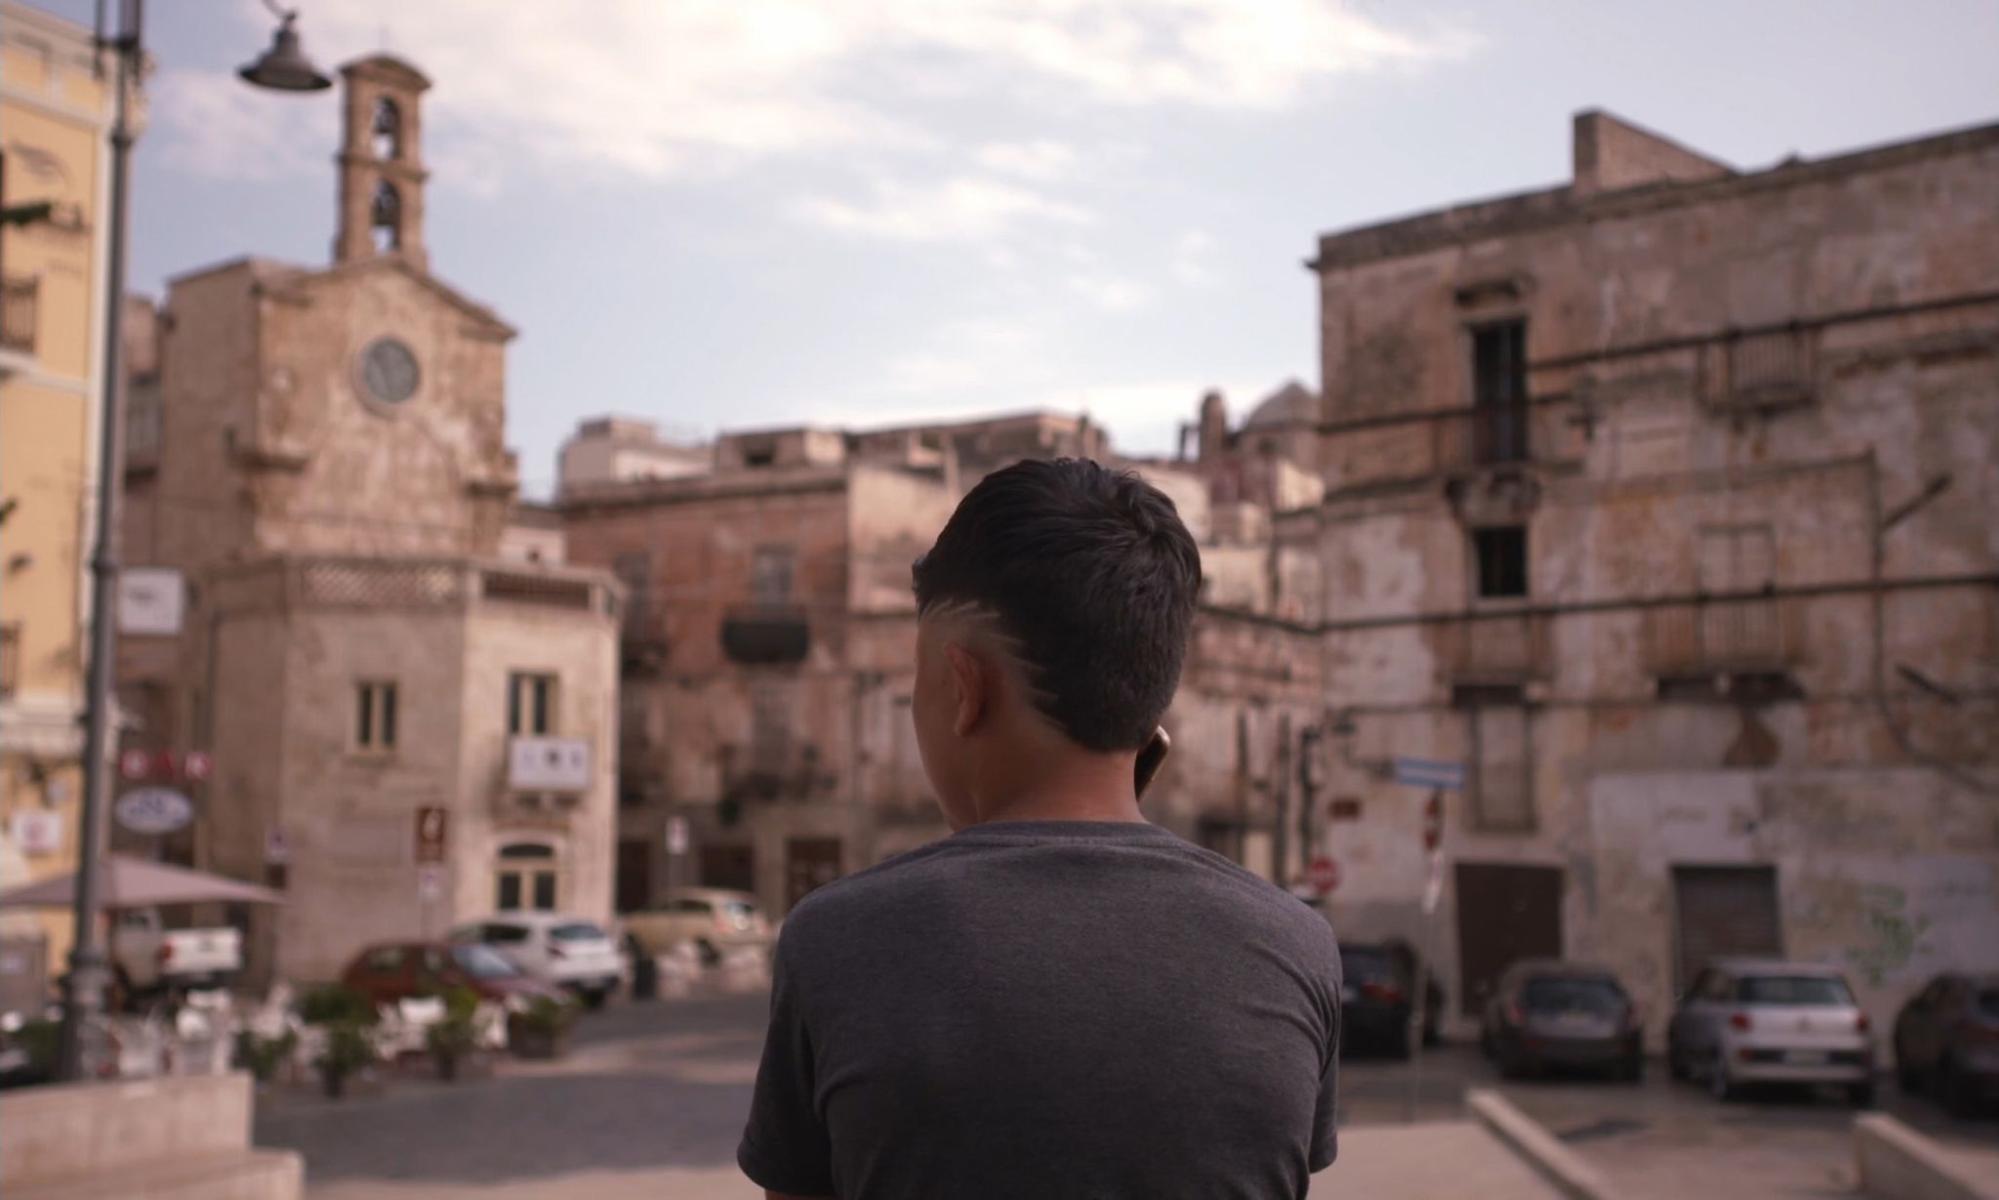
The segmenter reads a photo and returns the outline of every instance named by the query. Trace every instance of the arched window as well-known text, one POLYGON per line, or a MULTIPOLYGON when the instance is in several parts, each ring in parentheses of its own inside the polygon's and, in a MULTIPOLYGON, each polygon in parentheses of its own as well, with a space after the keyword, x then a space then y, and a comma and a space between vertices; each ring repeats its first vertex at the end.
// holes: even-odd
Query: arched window
POLYGON ((380 253, 400 247, 402 222, 400 193, 393 183, 383 180, 378 183, 371 203, 370 222, 375 249, 380 253))
POLYGON ((371 124, 371 142, 375 158, 386 161, 398 160, 402 154, 402 119, 399 106, 392 98, 382 97, 376 103, 371 124))
POLYGON ((517 842, 503 845, 499 848, 496 875, 495 909, 502 912, 529 909, 552 912, 558 905, 558 868, 555 849, 544 843, 517 842))

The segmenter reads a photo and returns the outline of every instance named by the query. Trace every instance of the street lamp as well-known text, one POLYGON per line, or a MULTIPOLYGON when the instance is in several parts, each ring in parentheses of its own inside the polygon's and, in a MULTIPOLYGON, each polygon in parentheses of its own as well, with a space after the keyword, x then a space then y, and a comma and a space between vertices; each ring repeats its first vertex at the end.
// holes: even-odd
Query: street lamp
MULTIPOLYGON (((93 586, 85 719, 84 781, 74 893, 74 931, 57 1062, 59 1079, 81 1079, 83 1029, 103 1012, 110 971, 98 934, 108 827, 116 600, 119 572, 117 533, 123 474, 124 384, 122 358, 130 150, 134 139, 128 101, 144 70, 143 29, 144 0, 117 0, 117 33, 106 35, 103 0, 99 0, 94 42, 100 58, 111 57, 114 94, 104 307, 98 486, 91 571, 93 586)), ((249 83, 283 91, 317 91, 332 83, 303 56, 293 24, 297 15, 265 2, 281 20, 270 50, 239 73, 249 83)))
POLYGON ((281 10, 273 0, 265 0, 265 5, 280 21, 270 48, 255 61, 239 69, 238 76, 252 85, 280 91, 310 92, 324 90, 333 82, 303 54, 294 24, 298 15, 297 10, 281 10))

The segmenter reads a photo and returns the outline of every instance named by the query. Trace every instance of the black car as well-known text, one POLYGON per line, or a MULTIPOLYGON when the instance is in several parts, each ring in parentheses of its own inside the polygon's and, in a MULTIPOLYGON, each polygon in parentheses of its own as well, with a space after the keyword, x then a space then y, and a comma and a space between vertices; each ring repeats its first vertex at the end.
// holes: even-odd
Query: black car
MULTIPOLYGON (((1374 1051, 1400 1059, 1410 1055, 1410 1025, 1418 964, 1415 952, 1404 942, 1394 940, 1376 943, 1341 942, 1342 976, 1342 1050, 1374 1051)), ((1437 1042, 1437 1020, 1442 1005, 1441 990, 1432 977, 1425 979, 1422 1022, 1424 1044, 1437 1042)))
POLYGON ((1904 1092, 1932 1091, 1955 1115, 1969 1115, 1983 1103, 1999 1098, 1999 974, 1975 975, 1948 973, 1938 976, 1902 1007, 1894 1023, 1893 1042, 1898 1080, 1904 1092))
POLYGON ((1556 1067, 1606 1070, 1634 1082, 1642 1076, 1642 1027, 1636 1006, 1618 979, 1607 968, 1548 959, 1518 961, 1505 971, 1485 1006, 1481 1027, 1481 1048, 1508 1078, 1556 1067))

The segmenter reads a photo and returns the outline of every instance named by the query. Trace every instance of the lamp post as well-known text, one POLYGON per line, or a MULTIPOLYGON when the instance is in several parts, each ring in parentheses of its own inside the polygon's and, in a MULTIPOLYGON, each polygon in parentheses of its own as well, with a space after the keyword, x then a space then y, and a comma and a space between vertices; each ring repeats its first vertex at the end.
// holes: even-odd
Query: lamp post
MULTIPOLYGON (((129 103, 144 70, 143 27, 144 0, 116 0, 117 31, 106 34, 104 0, 98 0, 95 43, 101 57, 109 52, 114 89, 104 306, 105 313, 99 422, 99 454, 93 554, 90 563, 93 584, 85 717, 84 778, 74 890, 74 931, 57 1059, 58 1078, 75 1081, 83 1076, 83 1033, 104 1010, 109 968, 98 928, 110 804, 116 604, 119 576, 118 513, 122 490, 124 395, 122 325, 129 201, 129 159, 134 136, 129 103)), ((248 82, 275 90, 317 91, 332 83, 303 56, 293 24, 297 14, 272 7, 281 20, 270 50, 238 73, 248 82)))

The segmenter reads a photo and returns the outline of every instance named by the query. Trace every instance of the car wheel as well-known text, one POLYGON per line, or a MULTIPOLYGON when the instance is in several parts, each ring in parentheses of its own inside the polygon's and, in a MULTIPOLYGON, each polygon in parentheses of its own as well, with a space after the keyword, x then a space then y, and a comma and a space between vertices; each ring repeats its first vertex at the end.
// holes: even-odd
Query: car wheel
POLYGON ((1397 1030, 1390 1035, 1389 1048, 1389 1053, 1392 1058, 1398 1060, 1406 1060, 1411 1057, 1412 1047, 1412 1041, 1407 1024, 1398 1026, 1397 1030))
POLYGON ((1709 1067, 1707 1082, 1710 1093, 1716 1100, 1724 1103, 1736 1099, 1739 1094, 1739 1086, 1730 1077, 1724 1052, 1718 1046, 1709 1067))
POLYGON ((1894 1047, 1896 1066, 1896 1078, 1899 1089, 1906 1094, 1914 1094, 1921 1090, 1923 1078, 1899 1041, 1894 1047))
POLYGON ((722 956, 720 951, 712 942, 705 938, 698 938, 694 944, 700 961, 703 966, 712 967, 720 963, 722 956))
POLYGON ((1875 1086, 1872 1081, 1847 1086, 1846 1093, 1850 1106, 1857 1108, 1871 1108, 1875 1102, 1875 1086))
POLYGON ((1480 1034, 1479 1047, 1481 1055, 1489 1061, 1495 1058, 1495 1050, 1492 1036, 1489 1030, 1482 1029, 1480 1034))
POLYGON ((603 1008, 608 998, 608 989, 599 987, 585 990, 581 995, 586 1009, 593 1011, 603 1008))
POLYGON ((1669 1077, 1677 1082, 1689 1079, 1690 1073, 1680 1051, 1676 1040, 1669 1036, 1665 1052, 1665 1059, 1669 1077))
POLYGON ((1637 1083, 1642 1081, 1644 1070, 1643 1056, 1641 1052, 1632 1052, 1626 1056, 1620 1065, 1618 1076, 1623 1082, 1637 1083))
POLYGON ((1960 1071, 1948 1059, 1939 1065, 1936 1078, 1937 1092, 1947 1112, 1954 1117, 1967 1118, 1975 1116, 1978 1105, 1977 1090, 1973 1082, 1960 1071))

